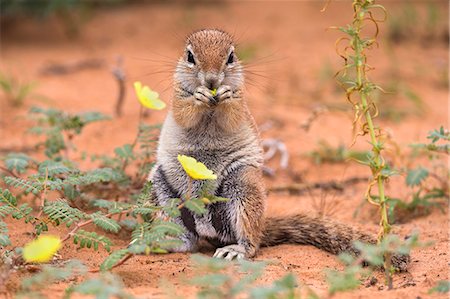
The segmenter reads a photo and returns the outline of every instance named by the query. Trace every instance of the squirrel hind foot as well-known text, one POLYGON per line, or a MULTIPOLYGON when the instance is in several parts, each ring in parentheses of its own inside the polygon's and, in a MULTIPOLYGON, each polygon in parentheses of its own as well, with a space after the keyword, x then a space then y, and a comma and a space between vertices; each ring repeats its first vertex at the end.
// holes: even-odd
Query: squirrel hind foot
POLYGON ((227 260, 239 259, 237 260, 245 259, 245 253, 246 253, 245 249, 243 245, 233 244, 235 245, 230 245, 222 247, 223 248, 218 248, 213 256, 215 258, 219 258, 227 260))

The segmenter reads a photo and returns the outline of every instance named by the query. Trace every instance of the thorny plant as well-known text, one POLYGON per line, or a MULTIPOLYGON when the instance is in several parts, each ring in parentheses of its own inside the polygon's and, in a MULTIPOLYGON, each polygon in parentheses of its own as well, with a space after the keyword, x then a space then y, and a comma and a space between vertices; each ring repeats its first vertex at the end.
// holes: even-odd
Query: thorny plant
MULTIPOLYGON (((391 225, 389 224, 387 198, 385 194, 385 182, 392 173, 382 156, 383 145, 381 128, 375 125, 374 120, 378 114, 378 109, 370 96, 375 89, 383 90, 368 79, 367 72, 373 69, 367 62, 366 51, 376 45, 379 30, 378 23, 386 20, 386 11, 383 6, 376 4, 374 0, 353 0, 352 7, 354 12, 352 23, 338 29, 348 36, 337 39, 336 48, 339 55, 344 59, 345 65, 336 75, 345 78, 342 82, 342 86, 345 90, 347 99, 354 109, 354 118, 353 122, 354 138, 352 144, 356 142, 358 136, 369 135, 372 150, 367 163, 372 172, 372 179, 367 189, 365 196, 370 203, 379 206, 381 215, 380 228, 378 239, 380 243, 391 231, 391 225), (374 25, 374 33, 371 35, 366 32, 369 25, 374 25), (378 191, 378 195, 374 196, 371 191, 376 184, 378 191), (348 43, 342 51, 338 48, 342 42, 348 43), (380 19, 375 15, 380 13, 384 16, 380 19)), ((390 264, 390 253, 386 251, 384 268, 388 286, 392 289, 392 268, 390 264)))

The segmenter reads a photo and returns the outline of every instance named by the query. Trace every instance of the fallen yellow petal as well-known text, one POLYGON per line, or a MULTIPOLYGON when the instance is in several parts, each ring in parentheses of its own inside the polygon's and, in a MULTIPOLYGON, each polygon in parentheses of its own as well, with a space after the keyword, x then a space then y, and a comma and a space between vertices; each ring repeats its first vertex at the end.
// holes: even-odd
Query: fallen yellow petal
POLYGON ((31 262, 42 263, 50 261, 56 252, 60 249, 61 245, 61 241, 58 236, 47 235, 43 235, 25 245, 23 249, 23 257, 26 262, 31 262))
POLYGON ((159 99, 159 93, 156 92, 152 90, 147 86, 142 86, 142 82, 136 81, 138 82, 134 82, 134 85, 135 91, 139 101, 144 107, 155 110, 160 110, 165 109, 166 105, 163 101, 159 99))
POLYGON ((191 157, 184 155, 178 155, 178 160, 182 166, 185 171, 191 178, 199 180, 207 180, 205 179, 213 180, 217 179, 217 176, 202 163, 197 161, 192 157, 191 157))

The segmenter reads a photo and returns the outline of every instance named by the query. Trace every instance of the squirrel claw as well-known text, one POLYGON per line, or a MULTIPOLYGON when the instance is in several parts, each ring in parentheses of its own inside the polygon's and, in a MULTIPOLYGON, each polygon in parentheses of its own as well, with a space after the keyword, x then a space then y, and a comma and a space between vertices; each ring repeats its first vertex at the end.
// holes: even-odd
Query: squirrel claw
POLYGON ((232 99, 233 95, 233 92, 230 86, 226 85, 219 87, 219 89, 217 91, 215 98, 215 100, 217 103, 224 102, 224 101, 232 99))
POLYGON ((241 259, 245 259, 245 252, 244 248, 240 245, 231 245, 220 248, 218 248, 213 256, 215 258, 219 258, 232 261, 231 260, 235 259, 239 260, 241 259))
POLYGON ((203 86, 201 86, 197 88, 194 93, 194 97, 196 100, 205 104, 209 104, 209 103, 214 101, 214 97, 211 95, 210 90, 203 86))

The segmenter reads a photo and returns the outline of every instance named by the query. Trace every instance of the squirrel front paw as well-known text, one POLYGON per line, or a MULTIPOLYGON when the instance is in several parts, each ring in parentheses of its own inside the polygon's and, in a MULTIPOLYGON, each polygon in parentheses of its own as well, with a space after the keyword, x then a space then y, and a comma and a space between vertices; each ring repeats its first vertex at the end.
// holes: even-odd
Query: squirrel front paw
POLYGON ((215 102, 215 100, 211 92, 207 87, 203 86, 200 86, 196 88, 194 93, 194 97, 197 101, 200 105, 200 103, 209 104, 215 102))
POLYGON ((226 85, 223 85, 219 87, 214 98, 217 103, 226 102, 224 101, 231 100, 233 97, 233 92, 230 86, 226 85))

